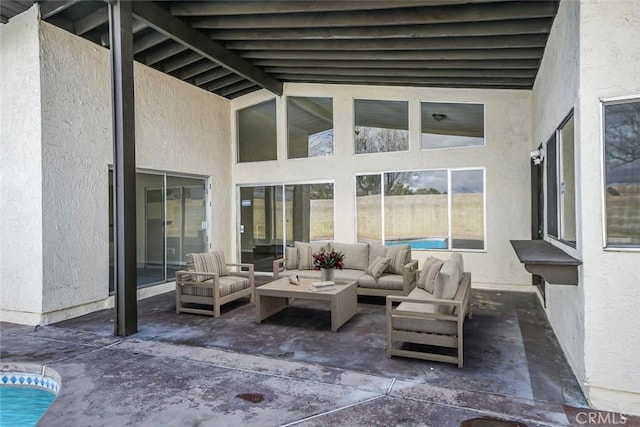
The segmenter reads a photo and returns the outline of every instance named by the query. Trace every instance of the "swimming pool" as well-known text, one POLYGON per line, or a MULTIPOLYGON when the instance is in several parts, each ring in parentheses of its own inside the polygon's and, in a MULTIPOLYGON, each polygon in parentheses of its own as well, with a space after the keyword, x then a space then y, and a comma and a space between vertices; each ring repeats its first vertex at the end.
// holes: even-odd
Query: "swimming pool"
POLYGON ((35 426, 40 418, 56 398, 59 387, 58 382, 51 377, 21 372, 1 372, 0 379, 0 427, 30 427, 35 426))
POLYGON ((394 246, 406 244, 409 244, 412 249, 448 249, 447 238, 425 238, 427 239, 403 240, 386 241, 384 245, 390 246, 394 246))

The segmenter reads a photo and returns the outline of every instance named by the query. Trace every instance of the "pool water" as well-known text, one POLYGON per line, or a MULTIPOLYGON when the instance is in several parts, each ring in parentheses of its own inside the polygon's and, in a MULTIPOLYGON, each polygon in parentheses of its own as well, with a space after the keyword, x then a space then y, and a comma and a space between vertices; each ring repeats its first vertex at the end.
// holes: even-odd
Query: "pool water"
POLYGON ((56 398, 56 394, 45 389, 31 387, 9 386, 0 386, 0 427, 32 427, 36 425, 38 421, 54 400, 56 398))
POLYGON ((412 249, 447 249, 448 247, 446 239, 420 239, 416 240, 406 240, 386 241, 384 245, 391 246, 409 244, 412 249))

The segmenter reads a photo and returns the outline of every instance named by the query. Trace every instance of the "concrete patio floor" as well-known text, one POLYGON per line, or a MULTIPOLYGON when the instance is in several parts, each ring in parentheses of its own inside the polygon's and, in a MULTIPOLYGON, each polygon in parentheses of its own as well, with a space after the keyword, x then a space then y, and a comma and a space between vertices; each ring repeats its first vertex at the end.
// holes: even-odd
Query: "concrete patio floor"
MULTIPOLYGON (((255 307, 245 299, 224 306, 222 318, 176 313, 173 292, 139 301, 139 333, 125 338, 113 336, 114 310, 104 310, 49 326, 33 327, 2 323, 0 348, 3 367, 24 363, 44 365, 57 371, 62 379, 62 388, 56 400, 40 421, 41 426, 375 426, 460 426, 467 420, 484 417, 511 421, 507 424, 472 424, 490 427, 499 425, 554 426, 583 426, 589 414, 598 413, 600 420, 621 421, 620 414, 599 413, 590 410, 534 294, 473 290, 474 317, 465 323, 465 356, 462 370, 454 365, 386 356, 385 300, 360 297, 357 315, 335 333, 330 331, 330 312, 319 302, 295 301, 290 308, 260 324, 255 324, 255 307)), ((625 426, 640 425, 640 418, 625 417, 625 426)), ((588 425, 610 425, 602 422, 588 425)))

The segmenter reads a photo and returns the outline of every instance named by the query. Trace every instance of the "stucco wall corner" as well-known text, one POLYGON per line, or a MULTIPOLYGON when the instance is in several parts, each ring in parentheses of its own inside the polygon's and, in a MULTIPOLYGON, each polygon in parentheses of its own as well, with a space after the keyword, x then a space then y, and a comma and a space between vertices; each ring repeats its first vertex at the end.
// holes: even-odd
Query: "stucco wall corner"
POLYGON ((43 297, 42 287, 43 273, 42 227, 41 108, 39 38, 39 19, 36 5, 27 11, 11 19, 8 23, 0 25, 0 120, 0 237, 0 307, 3 321, 33 324, 42 311, 43 297))

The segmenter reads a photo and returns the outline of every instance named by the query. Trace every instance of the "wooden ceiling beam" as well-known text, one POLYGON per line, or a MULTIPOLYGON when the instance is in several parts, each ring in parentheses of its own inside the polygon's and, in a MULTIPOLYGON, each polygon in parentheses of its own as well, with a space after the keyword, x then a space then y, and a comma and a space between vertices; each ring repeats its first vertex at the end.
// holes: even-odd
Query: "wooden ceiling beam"
POLYGON ((170 38, 164 34, 154 31, 135 40, 134 41, 134 54, 137 54, 160 44, 164 42, 170 38))
POLYGON ((315 75, 319 74, 337 76, 364 76, 385 77, 389 76, 418 77, 502 77, 527 78, 535 78, 538 70, 516 69, 505 70, 497 69, 439 69, 435 70, 431 69, 408 69, 402 70, 391 68, 338 68, 327 66, 326 67, 312 68, 270 67, 266 68, 267 72, 278 75, 286 74, 315 75))
POLYGON ((233 73, 232 72, 222 67, 220 67, 213 70, 203 73, 195 78, 194 84, 198 86, 202 86, 216 80, 227 76, 233 73))
POLYGON ((248 61, 231 52, 218 42, 213 41, 208 37, 152 2, 146 1, 133 2, 133 13, 135 18, 146 23, 147 25, 168 36, 180 44, 225 67, 260 86, 278 95, 282 95, 283 84, 253 65, 248 61))
POLYGON ((312 75, 282 74, 277 75, 277 76, 288 81, 321 83, 343 83, 369 85, 404 85, 408 86, 415 85, 442 85, 459 84, 492 87, 503 85, 517 86, 524 88, 529 88, 533 86, 534 78, 477 78, 433 77, 427 78, 392 76, 381 77, 365 76, 339 76, 322 74, 312 75))
POLYGON ((244 79, 243 77, 236 74, 230 74, 214 81, 207 85, 207 90, 214 92, 223 88, 230 85, 243 81, 244 79))
MULTIPOLYGON (((186 1, 175 4, 171 7, 171 13, 176 16, 210 16, 233 15, 287 13, 306 12, 323 12, 357 10, 362 8, 362 4, 357 1, 336 0, 308 1, 291 0, 287 1, 248 1, 221 2, 186 1)), ((433 6, 437 5, 452 4, 454 0, 396 0, 387 1, 378 0, 367 2, 366 8, 371 10, 376 9, 390 9, 406 7, 433 6)), ((481 2, 488 0, 465 0, 464 3, 481 2)))
POLYGON ((226 97, 232 94, 255 86, 255 84, 247 80, 241 80, 243 81, 226 86, 216 92, 221 96, 226 97))
POLYGON ((371 10, 358 2, 352 2, 359 5, 358 10, 334 12, 312 13, 280 13, 276 12, 269 14, 196 17, 188 20, 194 28, 211 29, 289 28, 350 27, 392 25, 459 23, 554 17, 559 3, 555 1, 518 1, 447 5, 376 10, 371 10))
POLYGON ((185 67, 174 75, 182 80, 186 80, 208 71, 219 68, 221 68, 216 64, 208 60, 203 59, 199 62, 191 66, 185 67))
POLYGON ((164 72, 170 73, 179 69, 186 66, 199 61, 203 59, 201 55, 195 52, 188 51, 183 54, 173 58, 168 59, 163 65, 164 72))
POLYGON ((214 30, 209 33, 211 38, 217 40, 291 40, 356 39, 408 38, 449 37, 474 36, 490 36, 532 34, 549 34, 554 18, 546 17, 522 20, 490 21, 466 23, 436 24, 420 25, 396 25, 372 27, 330 27, 326 28, 234 29, 214 30))
POLYGON ((366 68, 375 69, 379 68, 416 69, 527 69, 537 70, 541 61, 537 59, 462 60, 378 60, 307 60, 303 59, 299 60, 295 59, 257 59, 252 62, 257 66, 264 67, 291 67, 318 68, 323 67, 346 68, 366 68))
POLYGON ((236 92, 234 92, 226 96, 226 98, 231 99, 233 99, 256 91, 262 89, 256 85, 253 86, 236 92))
POLYGON ((316 50, 327 51, 350 50, 433 50, 456 49, 492 49, 545 47, 547 39, 547 34, 535 34, 533 35, 471 37, 436 38, 408 38, 372 40, 262 40, 234 41, 226 43, 227 48, 234 50, 316 50))
POLYGON ((143 59, 143 63, 150 66, 159 62, 170 58, 175 55, 179 54, 187 50, 187 47, 181 44, 173 42, 169 42, 166 46, 162 46, 158 48, 154 49, 148 53, 142 55, 143 59))
MULTIPOLYGON (((146 24, 134 20, 133 23, 132 27, 132 31, 134 35, 147 28, 146 24)), ((110 42, 110 35, 108 31, 103 33, 100 36, 101 45, 104 47, 108 47, 110 42)), ((135 42, 134 44, 134 49, 135 47, 135 42)))
POLYGON ((425 51, 400 49, 396 50, 377 50, 363 51, 359 50, 329 51, 275 50, 252 50, 239 52, 244 58, 259 59, 288 59, 311 60, 387 60, 391 61, 396 60, 481 60, 492 59, 496 60, 507 59, 532 59, 541 60, 545 48, 539 48, 483 49, 437 50, 425 51))
POLYGON ((94 12, 76 21, 74 25, 75 33, 77 35, 82 35, 98 27, 107 23, 109 19, 108 13, 109 13, 105 3, 105 7, 98 9, 94 12))
POLYGON ((41 19, 47 19, 59 13, 76 4, 80 2, 80 0, 71 0, 67 1, 43 1, 39 2, 40 13, 41 19))

